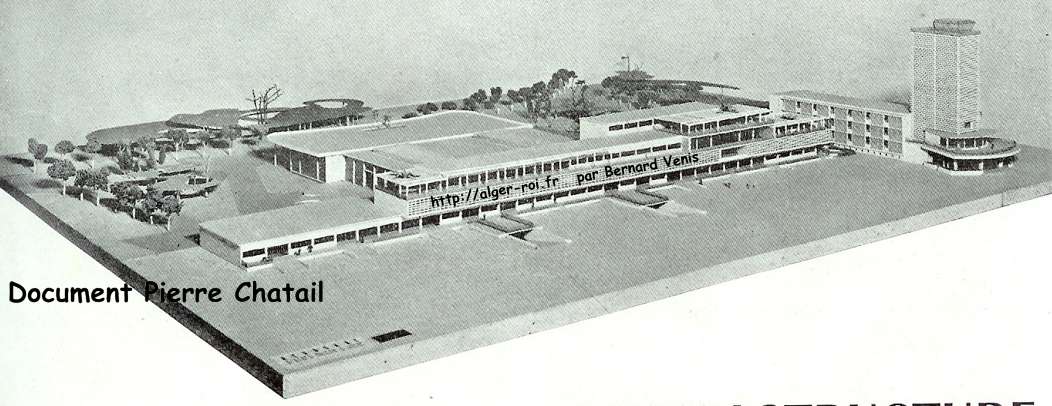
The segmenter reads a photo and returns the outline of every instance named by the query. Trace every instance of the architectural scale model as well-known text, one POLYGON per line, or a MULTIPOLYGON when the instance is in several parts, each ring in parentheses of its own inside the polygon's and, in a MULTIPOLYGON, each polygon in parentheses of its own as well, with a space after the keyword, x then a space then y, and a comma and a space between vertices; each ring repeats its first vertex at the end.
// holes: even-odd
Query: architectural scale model
MULTIPOLYGON (((913 28, 911 105, 800 90, 777 93, 755 103, 680 103, 579 117, 579 130, 570 136, 495 112, 449 109, 404 119, 369 120, 360 100, 338 99, 342 107, 324 108, 320 99, 295 109, 273 110, 273 129, 249 148, 169 150, 176 160, 142 172, 129 169, 93 178, 91 162, 79 162, 66 177, 61 168, 43 171, 34 159, 13 157, 3 162, 2 187, 141 292, 200 286, 246 287, 225 301, 157 300, 158 305, 276 392, 289 397, 599 315, 1052 193, 1052 152, 1020 144, 983 126, 980 104, 979 33, 969 19, 936 19, 931 26, 913 28), (49 177, 61 180, 63 194, 42 185, 49 177), (105 210, 105 200, 129 217, 105 210)), ((268 112, 215 111, 142 125, 163 133, 143 144, 177 143, 188 133, 222 134, 224 119, 255 120, 268 112)), ((116 137, 95 141, 130 166, 139 166, 116 137)))

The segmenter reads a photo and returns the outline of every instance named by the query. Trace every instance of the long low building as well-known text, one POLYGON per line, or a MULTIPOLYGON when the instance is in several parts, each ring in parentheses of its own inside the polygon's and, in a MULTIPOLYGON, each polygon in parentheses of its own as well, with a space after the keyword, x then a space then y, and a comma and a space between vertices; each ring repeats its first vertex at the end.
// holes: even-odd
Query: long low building
POLYGON ((364 242, 387 228, 400 228, 401 217, 393 213, 385 212, 382 208, 362 199, 354 197, 329 200, 305 205, 297 205, 274 210, 200 223, 200 246, 228 261, 246 266, 284 255, 309 253, 317 249, 323 249, 345 241, 364 242))
MULTIPOLYGON (((466 137, 480 132, 501 129, 529 127, 522 123, 469 111, 446 111, 420 117, 393 121, 387 124, 370 124, 273 133, 266 138, 277 147, 272 155, 273 163, 300 175, 325 183, 345 181, 348 169, 345 154, 389 146, 410 144, 452 138, 466 137)), ((369 184, 363 179, 359 184, 369 184)))
POLYGON ((627 132, 613 132, 577 140, 533 129, 525 125, 471 112, 453 112, 393 123, 390 128, 366 127, 290 132, 270 136, 280 148, 275 160, 286 159, 291 170, 305 172, 302 162, 313 162, 315 170, 311 177, 323 182, 348 181, 374 188, 373 202, 356 199, 341 199, 201 223, 201 245, 224 259, 250 268, 285 255, 304 254, 346 243, 368 242, 435 225, 539 207, 687 177, 712 175, 815 156, 821 147, 833 144, 832 123, 828 117, 774 112, 768 109, 740 105, 719 107, 695 102, 676 108, 658 108, 611 114, 602 119, 611 122, 634 120, 650 123, 645 128, 627 132))

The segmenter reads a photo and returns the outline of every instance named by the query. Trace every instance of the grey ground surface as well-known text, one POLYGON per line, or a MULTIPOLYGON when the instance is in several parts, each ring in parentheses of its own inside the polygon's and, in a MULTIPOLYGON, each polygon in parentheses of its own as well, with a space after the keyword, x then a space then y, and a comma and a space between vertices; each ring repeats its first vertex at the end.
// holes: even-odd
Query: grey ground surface
MULTIPOLYGON (((340 251, 305 259, 288 259, 270 268, 248 273, 192 244, 183 243, 180 233, 170 233, 50 191, 31 191, 29 195, 148 279, 172 286, 223 287, 227 299, 220 303, 189 303, 190 310, 283 374, 313 366, 284 366, 276 357, 337 341, 358 339, 364 344, 325 361, 338 360, 422 341, 581 301, 721 264, 881 224, 1011 190, 1052 180, 1052 151, 1025 147, 1015 167, 976 177, 952 176, 924 167, 890 159, 864 155, 828 158, 708 180, 701 186, 691 179, 655 189, 672 200, 660 209, 648 209, 605 198, 520 215, 538 226, 524 241, 499 236, 474 224, 445 225, 413 236, 371 244, 346 246, 340 251), (240 303, 233 300, 233 288, 251 279, 263 286, 309 286, 312 281, 325 281, 325 302, 308 304, 240 303), (413 335, 380 344, 368 338, 402 328, 413 335)), ((12 184, 27 186, 27 174, 5 166, 0 174, 12 184)), ((241 204, 227 203, 229 214, 199 210, 201 218, 255 211, 241 204)), ((282 177, 282 173, 246 173, 252 184, 262 177, 282 177)), ((674 294, 657 291, 645 294, 651 300, 674 294)), ((473 347, 467 342, 450 353, 473 347)), ((279 204, 295 204, 293 195, 279 204)))

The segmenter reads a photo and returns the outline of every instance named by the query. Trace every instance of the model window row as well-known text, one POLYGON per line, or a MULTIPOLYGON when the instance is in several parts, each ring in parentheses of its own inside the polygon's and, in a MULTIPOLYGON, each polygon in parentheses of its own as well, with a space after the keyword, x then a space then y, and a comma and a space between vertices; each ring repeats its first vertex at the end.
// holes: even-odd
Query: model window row
POLYGON ((649 119, 636 122, 632 122, 621 124, 612 125, 608 127, 608 131, 616 131, 636 128, 650 126, 654 124, 654 120, 649 119))
MULTIPOLYGON (((824 104, 808 103, 797 101, 795 101, 795 113, 803 113, 805 106, 810 107, 809 112, 811 114, 817 116, 819 115, 819 107, 828 107, 828 112, 830 116, 835 115, 837 110, 837 106, 828 106, 824 104)), ((872 120, 875 114, 867 111, 851 109, 846 109, 846 120, 853 120, 857 113, 863 113, 864 119, 867 120, 872 120)), ((876 114, 876 116, 882 117, 882 122, 885 126, 890 122, 891 116, 887 114, 876 114)))
POLYGON ((450 177, 444 181, 437 181, 419 185, 406 186, 379 178, 376 188, 404 199, 410 199, 424 196, 449 189, 471 187, 477 185, 526 178, 532 178, 571 169, 574 165, 583 165, 628 157, 668 151, 675 151, 682 148, 682 143, 677 142, 648 148, 616 152, 599 152, 556 160, 514 167, 498 169, 473 174, 450 177))

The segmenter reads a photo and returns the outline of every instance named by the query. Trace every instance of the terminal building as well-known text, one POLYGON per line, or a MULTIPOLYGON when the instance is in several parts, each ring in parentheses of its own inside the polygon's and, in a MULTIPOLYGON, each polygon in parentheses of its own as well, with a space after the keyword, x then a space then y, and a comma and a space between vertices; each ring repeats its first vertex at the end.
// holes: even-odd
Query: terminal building
POLYGON ((201 245, 218 256, 246 267, 267 263, 282 255, 311 252, 342 242, 368 242, 400 235, 423 227, 530 209, 673 181, 684 177, 709 176, 817 156, 819 149, 834 142, 828 117, 773 112, 769 109, 740 105, 722 107, 692 102, 672 109, 659 108, 609 114, 601 120, 612 122, 648 122, 643 129, 624 133, 612 129, 578 140, 538 130, 526 125, 473 112, 457 111, 392 122, 390 127, 345 127, 274 134, 270 138, 278 147, 274 163, 321 182, 347 181, 375 189, 373 201, 342 199, 211 221, 200 224, 201 245))
POLYGON ((282 132, 267 136, 275 146, 272 163, 319 182, 350 182, 373 190, 373 201, 345 198, 200 223, 200 245, 220 257, 247 269, 266 264, 281 256, 303 254, 345 243, 363 243, 395 237, 429 226, 474 219, 511 234, 532 226, 514 213, 569 201, 609 195, 642 204, 662 197, 646 190, 648 186, 690 177, 702 178, 816 157, 825 148, 840 148, 923 164, 951 174, 974 174, 1011 164, 1019 150, 1014 141, 995 137, 992 130, 979 129, 977 33, 968 20, 935 20, 934 26, 914 29, 913 110, 898 104, 806 91, 783 92, 770 96, 768 109, 743 105, 723 106, 689 103, 581 118, 579 140, 538 130, 528 124, 470 111, 448 111, 389 123, 282 132))

